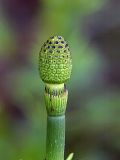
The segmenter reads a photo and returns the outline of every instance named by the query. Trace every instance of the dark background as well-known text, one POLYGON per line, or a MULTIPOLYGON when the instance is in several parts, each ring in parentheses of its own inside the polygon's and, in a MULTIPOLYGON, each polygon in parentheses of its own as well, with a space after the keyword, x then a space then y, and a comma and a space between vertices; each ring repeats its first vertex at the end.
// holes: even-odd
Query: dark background
POLYGON ((44 93, 44 85, 39 77, 38 70, 38 57, 41 46, 49 37, 55 34, 63 36, 68 42, 71 50, 73 61, 73 68, 71 78, 67 84, 69 91, 69 98, 66 116, 66 156, 71 152, 75 152, 74 159, 77 160, 120 160, 120 61, 120 0, 72 0, 74 1, 66 0, 1 0, 0 3, 0 160, 43 160, 45 155, 46 118, 46 113, 43 95, 44 93))

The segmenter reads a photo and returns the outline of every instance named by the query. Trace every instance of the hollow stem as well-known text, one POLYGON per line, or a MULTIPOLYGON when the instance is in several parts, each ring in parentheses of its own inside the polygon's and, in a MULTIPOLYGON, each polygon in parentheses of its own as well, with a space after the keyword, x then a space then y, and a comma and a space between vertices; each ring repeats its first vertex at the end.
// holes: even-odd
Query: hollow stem
POLYGON ((64 160, 64 154, 65 138, 65 116, 63 115, 61 116, 48 116, 47 119, 47 134, 46 151, 46 160, 64 160))

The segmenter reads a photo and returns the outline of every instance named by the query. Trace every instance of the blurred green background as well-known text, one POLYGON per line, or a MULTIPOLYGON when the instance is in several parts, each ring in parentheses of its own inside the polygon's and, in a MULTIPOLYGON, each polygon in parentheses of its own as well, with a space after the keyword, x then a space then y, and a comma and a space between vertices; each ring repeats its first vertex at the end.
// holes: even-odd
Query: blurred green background
POLYGON ((74 160, 120 160, 120 74, 119 70, 120 66, 119 60, 120 56, 120 0, 76 0, 72 1, 68 0, 1 0, 0 3, 0 160, 43 160, 45 155, 46 125, 46 113, 43 94, 44 94, 44 85, 39 77, 38 70, 38 57, 41 46, 49 37, 56 34, 64 37, 68 42, 71 50, 73 61, 73 68, 71 78, 67 84, 69 91, 69 98, 66 116, 66 144, 65 155, 71 152, 75 153, 74 160))

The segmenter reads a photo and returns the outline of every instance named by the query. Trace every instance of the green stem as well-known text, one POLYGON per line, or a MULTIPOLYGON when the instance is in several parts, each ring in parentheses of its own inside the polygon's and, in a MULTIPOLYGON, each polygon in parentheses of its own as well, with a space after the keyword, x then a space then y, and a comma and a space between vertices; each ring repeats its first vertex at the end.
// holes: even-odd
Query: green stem
POLYGON ((65 138, 65 117, 64 115, 62 116, 48 116, 47 119, 47 135, 46 152, 46 160, 64 160, 64 154, 65 138))

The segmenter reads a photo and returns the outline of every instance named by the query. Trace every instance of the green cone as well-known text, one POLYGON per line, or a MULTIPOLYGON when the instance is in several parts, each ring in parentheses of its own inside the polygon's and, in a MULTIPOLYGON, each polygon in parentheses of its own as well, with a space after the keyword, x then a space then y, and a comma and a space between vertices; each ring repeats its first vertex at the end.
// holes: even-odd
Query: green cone
POLYGON ((71 56, 68 44, 67 43, 64 39, 63 37, 59 36, 52 36, 46 41, 42 47, 40 52, 39 55, 39 71, 41 79, 45 82, 51 84, 58 84, 66 82, 70 77, 71 74, 72 64, 71 56))

